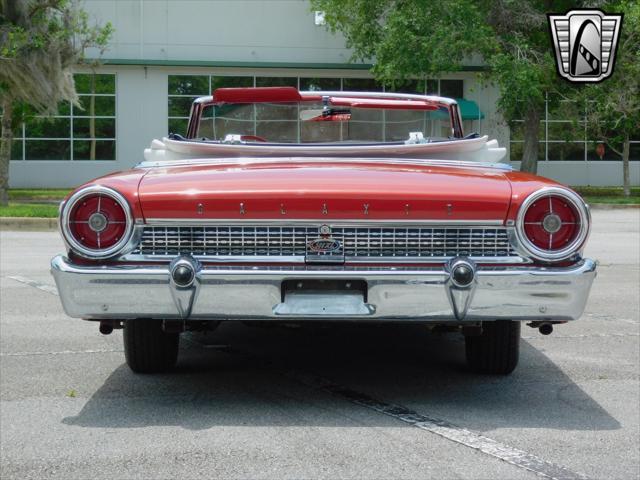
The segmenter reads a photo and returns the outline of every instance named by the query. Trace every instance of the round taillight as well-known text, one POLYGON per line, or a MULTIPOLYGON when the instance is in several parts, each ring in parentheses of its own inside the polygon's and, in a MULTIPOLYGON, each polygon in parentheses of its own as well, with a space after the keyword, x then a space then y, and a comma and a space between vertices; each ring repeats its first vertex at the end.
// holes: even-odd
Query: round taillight
POLYGON ((80 190, 72 195, 62 209, 61 224, 63 235, 68 244, 76 253, 89 258, 104 258, 112 256, 120 252, 130 239, 132 231, 132 217, 129 206, 125 198, 116 191, 106 187, 98 186, 91 186, 80 190))
POLYGON ((571 191, 556 187, 550 187, 538 191, 527 197, 521 206, 517 221, 517 228, 518 238, 523 248, 534 258, 546 261, 556 261, 568 259, 577 252, 584 244, 589 232, 589 212, 587 207, 579 196, 571 191))

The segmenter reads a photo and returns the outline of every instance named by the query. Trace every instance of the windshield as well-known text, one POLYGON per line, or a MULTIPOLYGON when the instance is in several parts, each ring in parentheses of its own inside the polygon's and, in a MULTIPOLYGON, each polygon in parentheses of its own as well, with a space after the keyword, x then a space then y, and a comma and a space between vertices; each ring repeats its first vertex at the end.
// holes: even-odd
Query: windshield
POLYGON ((328 108, 321 102, 282 102, 280 103, 252 103, 213 105, 206 106, 202 112, 197 132, 197 138, 222 141, 230 135, 242 136, 243 141, 283 143, 358 143, 403 142, 408 141, 411 133, 420 132, 425 139, 435 140, 448 138, 453 134, 448 108, 441 107, 430 110, 415 110, 407 109, 342 107, 328 108))

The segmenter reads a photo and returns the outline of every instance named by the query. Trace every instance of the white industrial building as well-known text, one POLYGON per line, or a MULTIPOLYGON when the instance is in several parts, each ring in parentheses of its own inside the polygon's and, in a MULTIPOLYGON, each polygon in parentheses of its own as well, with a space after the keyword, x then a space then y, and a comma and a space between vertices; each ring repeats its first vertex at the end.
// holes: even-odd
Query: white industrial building
MULTIPOLYGON (((170 132, 183 133, 190 102, 196 96, 209 94, 216 86, 245 86, 292 85, 301 88, 367 90, 380 88, 368 72, 369 65, 349 63, 350 54, 342 37, 329 33, 318 21, 307 0, 85 0, 84 7, 99 23, 111 22, 115 28, 114 35, 93 80, 88 69, 78 71, 77 82, 83 108, 63 106, 55 120, 18 127, 13 147, 10 174, 12 187, 69 187, 106 173, 131 167, 142 160, 143 149, 153 140, 170 132)), ((571 118, 557 118, 547 115, 541 126, 539 173, 571 185, 620 185, 622 181, 622 161, 607 148, 602 158, 598 157, 596 139, 586 138, 584 125, 571 118)), ((498 94, 496 87, 484 85, 476 78, 482 66, 470 65, 463 72, 443 75, 437 79, 424 79, 407 86, 406 91, 419 91, 464 99, 463 111, 466 130, 490 135, 509 148, 509 158, 517 159, 522 149, 517 129, 510 131, 494 109, 498 94)), ((640 144, 632 144, 631 166, 632 184, 640 184, 640 144)))

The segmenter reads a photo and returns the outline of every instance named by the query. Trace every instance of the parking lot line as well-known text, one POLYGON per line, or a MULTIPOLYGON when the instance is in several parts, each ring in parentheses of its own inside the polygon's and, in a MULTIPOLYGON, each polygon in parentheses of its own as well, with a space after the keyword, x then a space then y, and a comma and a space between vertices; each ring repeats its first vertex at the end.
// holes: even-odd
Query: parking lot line
POLYGON ((45 352, 41 351, 31 352, 13 352, 9 353, 1 352, 0 357, 19 356, 26 356, 49 355, 58 355, 81 354, 104 353, 121 353, 125 350, 121 349, 91 349, 89 350, 83 350, 79 351, 69 350, 59 351, 45 352))
POLYGON ((561 335, 556 334, 545 336, 536 335, 534 336, 522 336, 521 339, 532 340, 542 340, 565 339, 594 338, 622 337, 636 337, 640 336, 640 333, 636 332, 620 333, 613 332, 609 333, 595 333, 583 334, 561 335))
MULTIPOLYGON (((546 478, 557 480, 588 480, 586 475, 542 459, 537 456, 494 440, 479 433, 471 431, 442 419, 419 413, 401 405, 383 402, 368 395, 338 384, 319 375, 312 373, 281 368, 271 362, 261 359, 256 364, 262 364, 287 378, 312 388, 322 390, 332 395, 346 400, 357 405, 396 419, 487 455, 498 459, 546 478)), ((255 355, 230 347, 220 348, 220 351, 233 355, 251 358, 255 355)), ((207 347, 203 343, 187 338, 188 342, 203 347, 207 347)))
MULTIPOLYGON (((342 386, 330 383, 322 384, 318 385, 324 390, 358 405, 394 418, 411 425, 485 454, 499 459, 520 468, 530 471, 546 478, 571 480, 576 479, 588 479, 586 475, 572 471, 564 467, 544 460, 534 455, 502 443, 480 434, 455 425, 445 420, 418 413, 404 406, 382 402, 369 396, 342 386)), ((319 379, 314 379, 314 383, 319 379)))
POLYGON ((20 276, 8 276, 7 278, 11 279, 18 282, 28 285, 46 292, 54 295, 58 297, 59 294, 56 287, 52 285, 47 284, 30 279, 20 276))

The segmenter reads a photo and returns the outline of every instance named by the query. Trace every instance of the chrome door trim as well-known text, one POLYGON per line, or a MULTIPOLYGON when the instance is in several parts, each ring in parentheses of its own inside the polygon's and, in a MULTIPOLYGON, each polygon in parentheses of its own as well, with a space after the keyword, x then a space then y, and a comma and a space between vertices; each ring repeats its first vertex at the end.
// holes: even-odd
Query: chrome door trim
POLYGON ((145 224, 149 226, 186 226, 228 225, 230 226, 252 224, 259 226, 277 226, 281 227, 296 226, 317 226, 326 225, 340 227, 360 226, 364 225, 373 227, 392 228, 397 225, 404 227, 413 225, 417 228, 428 228, 441 225, 452 226, 484 226, 488 227, 503 226, 505 221, 499 219, 495 220, 414 220, 386 220, 352 219, 345 220, 337 219, 288 219, 284 221, 280 219, 258 219, 252 218, 230 219, 205 219, 183 218, 147 218, 145 224))

